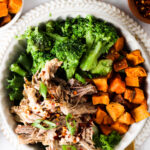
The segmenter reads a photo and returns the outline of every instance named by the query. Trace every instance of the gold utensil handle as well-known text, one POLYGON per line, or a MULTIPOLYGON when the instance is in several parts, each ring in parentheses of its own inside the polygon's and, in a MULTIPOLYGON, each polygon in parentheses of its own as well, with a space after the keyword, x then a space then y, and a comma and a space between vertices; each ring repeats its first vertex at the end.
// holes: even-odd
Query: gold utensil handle
POLYGON ((135 150, 134 144, 134 140, 125 150, 135 150))

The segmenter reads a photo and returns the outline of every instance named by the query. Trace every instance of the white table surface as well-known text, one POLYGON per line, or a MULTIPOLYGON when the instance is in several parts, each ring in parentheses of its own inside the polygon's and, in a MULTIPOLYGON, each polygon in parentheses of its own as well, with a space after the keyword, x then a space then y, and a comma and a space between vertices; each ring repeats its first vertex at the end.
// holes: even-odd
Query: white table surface
MULTIPOLYGON (((128 5, 127 0, 103 0, 103 1, 113 4, 124 11, 137 21, 144 29, 149 35, 150 37, 150 25, 148 24, 143 23, 135 18, 130 11, 128 7, 128 5)), ((23 13, 25 13, 26 12, 32 8, 33 8, 44 2, 48 1, 50 0, 25 0, 25 3, 23 13)), ((0 131, 0 150, 15 150, 14 146, 10 144, 0 131)), ((149 137, 138 150, 150 150, 150 135, 149 137)))

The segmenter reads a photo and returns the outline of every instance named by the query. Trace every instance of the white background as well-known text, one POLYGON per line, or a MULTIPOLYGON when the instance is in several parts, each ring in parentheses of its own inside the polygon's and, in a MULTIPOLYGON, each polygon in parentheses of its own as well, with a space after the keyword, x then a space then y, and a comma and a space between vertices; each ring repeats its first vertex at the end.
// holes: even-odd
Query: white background
MULTIPOLYGON (((150 25, 148 24, 143 23, 138 20, 133 16, 128 7, 128 5, 127 0, 103 0, 103 1, 114 4, 116 6, 124 11, 137 21, 140 25, 141 24, 144 29, 149 35, 150 37, 150 25)), ((48 1, 50 0, 25 0, 25 3, 23 13, 24 13, 30 10, 30 9, 35 7, 44 2, 48 1)), ((15 150, 14 146, 9 143, 6 138, 2 135, 1 131, 0 130, 0 150, 15 150)), ((150 135, 149 137, 143 144, 140 149, 137 150, 150 150, 150 135)))

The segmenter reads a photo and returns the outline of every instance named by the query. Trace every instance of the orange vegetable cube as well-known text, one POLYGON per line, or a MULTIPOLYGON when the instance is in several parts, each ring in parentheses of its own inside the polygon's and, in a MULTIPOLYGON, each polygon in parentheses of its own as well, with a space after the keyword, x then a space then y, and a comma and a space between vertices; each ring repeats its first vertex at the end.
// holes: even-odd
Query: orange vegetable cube
POLYGON ((124 37, 120 37, 120 39, 119 37, 114 45, 115 50, 118 51, 122 50, 123 49, 125 40, 124 37))
POLYGON ((144 100, 145 98, 143 90, 139 89, 140 88, 135 88, 135 96, 133 100, 132 99, 132 103, 141 104, 144 100))
POLYGON ((106 105, 109 104, 109 97, 108 93, 103 93, 99 96, 100 95, 93 95, 92 97, 93 105, 102 104, 106 105))
POLYGON ((18 13, 22 6, 22 0, 9 0, 8 5, 8 9, 10 13, 14 14, 18 13))
POLYGON ((11 20, 11 16, 9 14, 5 17, 4 17, 0 25, 2 26, 10 22, 11 20))
POLYGON ((119 61, 114 64, 114 70, 117 72, 124 69, 128 67, 128 64, 125 58, 119 61))
POLYGON ((146 77, 147 75, 147 74, 144 68, 140 66, 135 66, 137 67, 129 67, 125 69, 125 72, 128 77, 146 77))
POLYGON ((113 122, 112 118, 108 115, 104 117, 103 122, 104 125, 112 124, 113 122))
POLYGON ((129 62, 130 62, 134 65, 137 65, 144 62, 144 59, 141 55, 141 54, 140 50, 136 50, 132 52, 131 53, 126 55, 127 58, 129 62))
POLYGON ((107 114, 107 113, 100 108, 98 107, 97 109, 95 122, 98 124, 101 124, 102 123, 104 118, 107 114))
POLYGON ((107 59, 111 59, 112 61, 117 60, 120 56, 120 55, 113 47, 109 52, 107 56, 106 57, 107 59))
POLYGON ((113 120, 114 121, 115 121, 123 114, 125 110, 124 106, 119 103, 113 102, 111 103, 106 106, 106 109, 109 114, 113 120))
POLYGON ((120 79, 122 78, 118 75, 113 79, 111 80, 110 85, 110 91, 112 92, 116 92, 117 94, 121 94, 125 92, 126 89, 125 82, 120 79))
POLYGON ((136 87, 139 87, 140 86, 139 79, 138 77, 127 77, 125 78, 126 86, 136 87))
POLYGON ((93 83, 94 82, 96 86, 99 91, 107 92, 108 88, 107 79, 106 77, 101 77, 103 78, 99 78, 93 79, 93 83))
POLYGON ((124 94, 124 99, 126 99, 130 102, 132 102, 133 98, 134 100, 135 95, 135 91, 131 89, 129 89, 127 88, 124 94))
POLYGON ((118 119, 118 123, 119 121, 120 123, 129 125, 132 124, 133 120, 132 122, 132 118, 130 114, 131 113, 126 112, 118 119))
POLYGON ((103 134, 108 135, 112 132, 112 128, 106 125, 100 125, 100 128, 103 134))
POLYGON ((0 3, 0 17, 4 17, 8 15, 8 11, 7 4, 5 3, 0 3))
POLYGON ((149 113, 146 108, 145 105, 141 105, 139 106, 132 111, 132 114, 136 122, 142 121, 143 120, 149 117, 149 113))
POLYGON ((129 126, 125 124, 123 124, 119 122, 115 122, 115 123, 111 125, 112 129, 113 129, 120 133, 121 134, 125 134, 128 130, 129 126))

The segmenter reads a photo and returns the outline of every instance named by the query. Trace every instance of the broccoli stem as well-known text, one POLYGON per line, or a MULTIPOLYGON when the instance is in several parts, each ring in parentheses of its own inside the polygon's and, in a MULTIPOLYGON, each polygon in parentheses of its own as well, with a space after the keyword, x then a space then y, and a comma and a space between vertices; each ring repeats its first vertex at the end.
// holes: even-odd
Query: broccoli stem
POLYGON ((79 81, 84 84, 86 83, 86 81, 80 74, 76 73, 75 76, 75 78, 79 81))
POLYGON ((86 43, 89 50, 92 46, 94 41, 94 39, 92 35, 92 31, 88 30, 90 31, 87 31, 85 36, 86 40, 86 43))
POLYGON ((95 44, 95 48, 94 46, 93 50, 91 50, 88 52, 87 53, 83 58, 80 65, 81 70, 85 71, 89 71, 93 68, 96 67, 97 63, 97 60, 100 56, 101 55, 102 43, 103 42, 99 41, 95 44))
POLYGON ((47 35, 48 35, 55 40, 60 41, 64 41, 68 39, 67 37, 63 37, 57 34, 51 33, 47 33, 47 35))
POLYGON ((19 65, 15 63, 16 64, 12 64, 10 68, 11 71, 17 73, 19 75, 24 77, 25 75, 26 77, 27 72, 22 69, 19 65))

